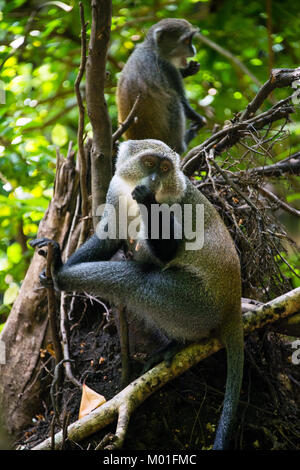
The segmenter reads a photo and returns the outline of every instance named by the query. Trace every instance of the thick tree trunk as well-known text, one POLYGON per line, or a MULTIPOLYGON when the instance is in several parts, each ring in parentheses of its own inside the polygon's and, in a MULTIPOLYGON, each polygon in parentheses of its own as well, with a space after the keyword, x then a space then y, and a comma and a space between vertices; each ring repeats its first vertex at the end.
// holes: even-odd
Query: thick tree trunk
MULTIPOLYGON (((40 395, 45 386, 40 383, 41 362, 40 351, 50 340, 48 332, 47 297, 44 289, 39 286, 38 276, 45 266, 45 261, 41 256, 35 254, 23 282, 19 295, 14 304, 11 312, 0 337, 4 343, 5 351, 5 364, 0 364, 0 408, 8 431, 15 432, 27 426, 35 415, 40 410, 41 404, 40 395)), ((38 237, 46 237, 55 239, 64 247, 66 243, 75 207, 76 197, 78 190, 78 177, 74 163, 73 156, 69 155, 66 159, 58 155, 54 194, 53 199, 39 227, 38 237)))

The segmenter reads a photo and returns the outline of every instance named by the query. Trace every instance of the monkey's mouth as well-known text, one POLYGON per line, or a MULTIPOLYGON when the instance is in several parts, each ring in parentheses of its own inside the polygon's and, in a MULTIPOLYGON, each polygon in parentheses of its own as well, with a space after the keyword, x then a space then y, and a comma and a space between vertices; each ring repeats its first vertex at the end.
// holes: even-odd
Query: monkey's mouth
POLYGON ((188 65, 187 59, 186 58, 182 58, 181 60, 181 64, 182 68, 186 68, 188 65))

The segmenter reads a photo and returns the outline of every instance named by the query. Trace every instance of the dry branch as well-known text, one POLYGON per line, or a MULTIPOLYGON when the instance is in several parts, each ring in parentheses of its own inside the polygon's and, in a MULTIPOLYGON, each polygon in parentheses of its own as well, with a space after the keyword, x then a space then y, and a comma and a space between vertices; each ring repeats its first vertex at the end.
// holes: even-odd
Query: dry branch
POLYGON ((198 32, 195 36, 196 38, 201 40, 202 42, 221 55, 225 57, 238 68, 241 69, 244 74, 248 75, 257 86, 261 88, 262 84, 252 72, 247 68, 243 62, 242 62, 235 56, 229 51, 213 41, 202 34, 198 32))
MULTIPOLYGON (((48 309, 48 313, 51 332, 52 341, 55 354, 55 359, 56 365, 61 361, 63 357, 62 348, 60 342, 59 335, 56 322, 56 309, 55 292, 53 287, 47 287, 48 309)), ((49 245, 47 253, 46 275, 50 280, 52 277, 51 272, 51 268, 53 256, 53 246, 49 245)))
MULTIPOLYGON (((117 430, 114 436, 109 435, 105 440, 100 443, 100 449, 109 442, 109 449, 120 448, 123 443, 131 414, 140 405, 151 395, 167 383, 210 355, 222 348, 222 344, 216 338, 210 338, 199 343, 192 344, 180 352, 174 357, 171 367, 167 367, 163 361, 151 370, 134 381, 118 394, 99 408, 96 409, 83 418, 71 424, 68 428, 68 438, 72 441, 78 442, 105 427, 118 418, 117 430)), ((300 308, 300 287, 258 307, 256 310, 247 312, 243 316, 245 335, 256 329, 299 312, 300 308)), ((33 450, 51 450, 51 437, 33 448, 33 450)), ((63 433, 59 432, 54 437, 56 449, 61 447, 63 433)))
POLYGON ((258 191, 262 194, 267 198, 274 202, 280 207, 287 212, 298 217, 300 217, 300 211, 294 208, 279 198, 273 193, 266 188, 261 186, 259 188, 258 186, 258 191))
POLYGON ((239 142, 243 137, 253 134, 266 126, 270 126, 274 122, 284 118, 288 119, 290 114, 294 113, 293 101, 294 93, 287 98, 278 102, 268 110, 256 116, 253 116, 274 89, 291 86, 294 82, 300 78, 300 68, 295 69, 274 69, 269 79, 261 88, 253 100, 248 105, 244 112, 234 122, 215 133, 201 144, 190 150, 183 160, 182 165, 183 171, 190 177, 200 166, 205 160, 205 154, 213 148, 217 155, 239 142))
POLYGON ((138 95, 131 110, 126 119, 122 124, 121 122, 119 128, 115 131, 112 137, 113 143, 114 144, 126 131, 130 126, 135 118, 135 113, 139 103, 140 99, 140 95, 138 95))
MULTIPOLYGON (((276 177, 284 175, 282 174, 300 175, 300 152, 296 152, 295 154, 291 155, 283 160, 277 162, 273 164, 253 168, 245 170, 238 171, 231 174, 231 178, 235 180, 239 180, 242 176, 249 178, 257 176, 272 177, 276 177)), ((221 179, 217 178, 215 182, 221 182, 221 179)))
POLYGON ((294 81, 299 80, 300 76, 300 67, 296 69, 272 69, 269 80, 264 84, 255 97, 248 105, 241 117, 242 121, 246 119, 257 111, 265 100, 271 93, 276 88, 280 88, 287 87, 292 85, 294 81))

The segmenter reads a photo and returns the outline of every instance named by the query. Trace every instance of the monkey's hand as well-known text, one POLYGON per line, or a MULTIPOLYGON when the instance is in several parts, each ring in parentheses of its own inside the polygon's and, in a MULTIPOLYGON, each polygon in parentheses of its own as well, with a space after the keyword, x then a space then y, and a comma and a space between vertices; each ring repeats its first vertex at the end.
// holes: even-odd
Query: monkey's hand
POLYGON ((186 132, 185 135, 185 141, 187 145, 188 145, 190 141, 194 139, 197 135, 198 132, 207 122, 205 118, 199 115, 198 116, 196 121, 195 119, 193 123, 186 132))
POLYGON ((194 75, 199 71, 200 67, 200 63, 199 63, 195 61, 190 61, 187 66, 186 68, 185 68, 180 71, 183 78, 194 75))
POLYGON ((155 196, 151 189, 144 185, 138 185, 132 192, 132 196, 135 201, 139 204, 143 204, 147 207, 151 206, 151 204, 156 204, 155 196))
POLYGON ((29 242, 29 245, 34 248, 39 247, 38 254, 46 258, 48 257, 45 251, 40 248, 51 245, 52 247, 52 253, 51 270, 52 278, 47 277, 45 269, 39 274, 40 283, 45 287, 53 287, 55 284, 55 274, 59 268, 63 265, 61 257, 61 252, 59 244, 55 241, 47 238, 43 238, 39 239, 36 239, 29 242))
POLYGON ((39 279, 42 286, 48 288, 52 288, 54 287, 54 283, 51 277, 50 279, 46 274, 46 270, 43 270, 39 275, 39 279))
POLYGON ((207 122, 206 118, 200 115, 198 115, 197 120, 195 120, 193 124, 190 127, 191 130, 196 131, 197 131, 207 124, 207 122))

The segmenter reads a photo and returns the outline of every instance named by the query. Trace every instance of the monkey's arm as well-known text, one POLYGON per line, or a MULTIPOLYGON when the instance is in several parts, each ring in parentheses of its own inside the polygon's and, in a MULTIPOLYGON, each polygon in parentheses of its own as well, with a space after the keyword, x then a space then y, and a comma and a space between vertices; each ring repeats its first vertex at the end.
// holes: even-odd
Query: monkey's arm
POLYGON ((152 230, 152 225, 151 208, 152 204, 158 204, 152 191, 147 186, 142 185, 135 188, 132 194, 133 198, 140 204, 143 204, 147 210, 147 215, 141 210, 141 214, 144 223, 147 228, 148 237, 147 241, 148 245, 155 256, 163 262, 168 262, 175 256, 178 246, 180 240, 175 239, 175 221, 173 212, 170 213, 170 236, 167 240, 163 238, 163 213, 159 211, 158 223, 158 227, 155 227, 158 238, 151 238, 152 230))
POLYGON ((198 129, 199 129, 207 123, 206 119, 195 111, 190 105, 187 99, 184 96, 184 98, 182 101, 184 109, 185 114, 187 118, 195 122, 196 125, 197 123, 198 129))
POLYGON ((110 259, 116 252, 120 247, 122 243, 122 240, 114 239, 101 239, 95 234, 85 242, 67 261, 64 266, 70 266, 81 263, 85 262, 98 261, 105 261, 110 259))
MULTIPOLYGON (((57 273, 62 271, 68 267, 74 266, 81 263, 95 261, 105 261, 110 259, 122 245, 122 241, 118 240, 106 239, 100 240, 96 234, 89 239, 69 258, 65 264, 62 262, 60 246, 56 241, 45 238, 32 240, 30 244, 33 248, 38 247, 39 249, 39 254, 46 257, 46 253, 40 249, 50 244, 53 246, 53 257, 51 269, 52 273, 52 277, 55 287, 60 288, 57 284, 57 273)), ((40 281, 45 286, 53 285, 52 280, 46 277, 45 270, 40 275, 40 281)))
POLYGON ((197 134, 199 129, 201 129, 205 124, 206 126, 207 122, 206 118, 198 114, 189 104, 186 98, 182 99, 185 114, 187 118, 193 121, 193 123, 187 131, 186 130, 185 137, 185 142, 187 145, 195 138, 197 134))

